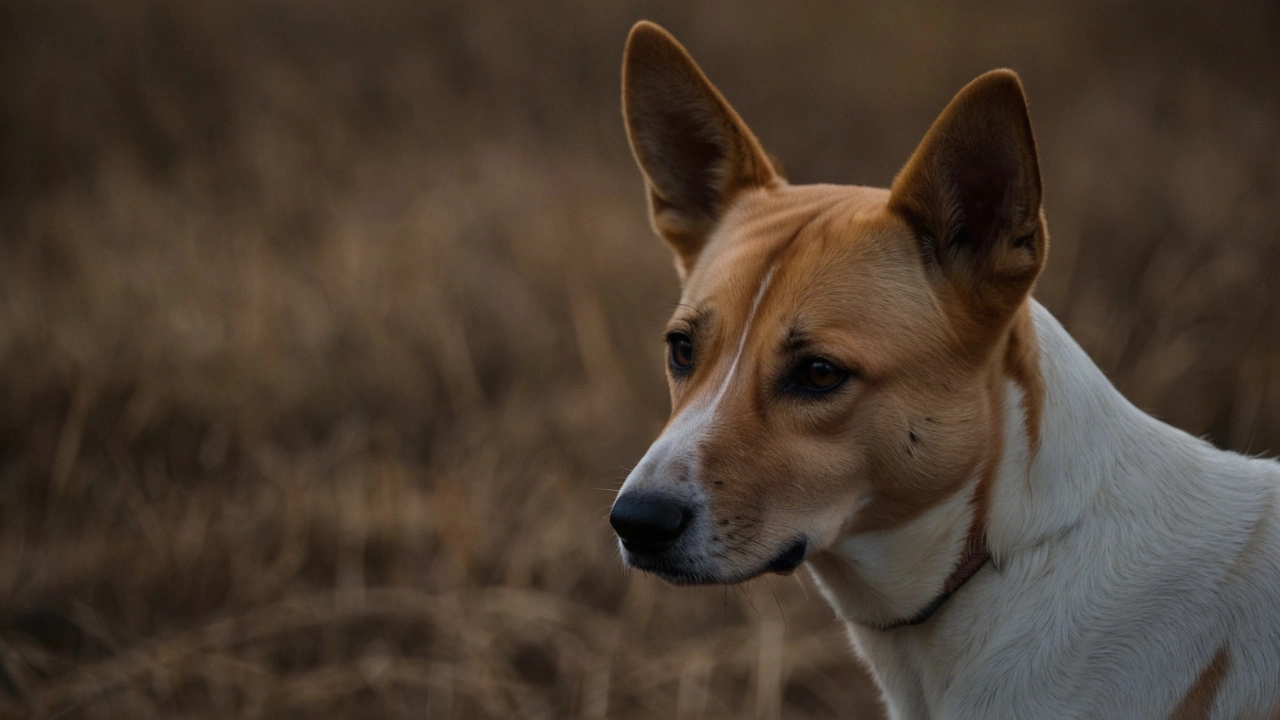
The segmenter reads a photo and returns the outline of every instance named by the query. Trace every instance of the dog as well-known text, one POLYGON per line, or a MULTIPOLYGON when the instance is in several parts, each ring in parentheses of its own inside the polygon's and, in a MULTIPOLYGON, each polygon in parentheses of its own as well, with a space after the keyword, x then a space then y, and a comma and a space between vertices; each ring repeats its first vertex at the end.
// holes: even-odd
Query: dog
POLYGON ((652 228, 672 249, 683 294, 666 330, 671 420, 626 479, 610 512, 625 563, 676 584, 730 584, 805 566, 847 629, 893 720, 1077 718, 1267 718, 1280 710, 1280 464, 1219 450, 1144 413, 1125 399, 1048 311, 1030 296, 1049 250, 1037 151, 1020 78, 1008 69, 985 73, 963 88, 938 117, 889 188, 788 184, 770 155, 679 43, 659 26, 641 21, 629 34, 623 64, 623 108, 628 138, 646 184, 652 228))

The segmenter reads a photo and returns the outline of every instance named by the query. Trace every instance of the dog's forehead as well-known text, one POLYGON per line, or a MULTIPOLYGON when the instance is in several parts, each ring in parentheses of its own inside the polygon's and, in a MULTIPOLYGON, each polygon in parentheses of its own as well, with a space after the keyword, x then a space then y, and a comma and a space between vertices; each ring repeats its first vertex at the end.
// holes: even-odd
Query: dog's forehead
POLYGON ((810 185, 744 192, 730 208, 687 281, 680 313, 708 313, 736 327, 756 305, 760 305, 757 324, 769 324, 780 332, 798 320, 820 332, 824 325, 862 326, 867 335, 930 332, 936 328, 936 310, 925 274, 906 225, 887 211, 888 190, 852 186, 810 185))
MULTIPOLYGON (((829 185, 784 186, 741 192, 726 212, 722 221, 708 241, 685 286, 684 301, 688 304, 698 304, 713 300, 720 304, 734 305, 749 301, 753 292, 769 269, 795 246, 822 236, 828 226, 864 215, 884 206, 883 190, 829 185)), ((847 242, 854 239, 850 233, 843 240, 847 242)))

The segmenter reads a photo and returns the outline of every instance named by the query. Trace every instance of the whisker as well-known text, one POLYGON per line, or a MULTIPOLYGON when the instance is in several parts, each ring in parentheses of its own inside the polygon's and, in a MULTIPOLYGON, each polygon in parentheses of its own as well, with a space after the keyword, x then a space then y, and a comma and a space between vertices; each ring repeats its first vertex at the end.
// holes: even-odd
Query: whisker
POLYGON ((772 594, 776 605, 784 622, 784 628, 788 628, 788 621, 785 613, 771 581, 771 577, 765 576, 764 579, 772 594))
POLYGON ((807 591, 807 587, 805 583, 801 578, 799 573, 793 573, 792 577, 799 586, 806 601, 808 601, 809 597, 807 591))
POLYGON ((738 590, 741 595, 746 598, 749 605, 755 614, 760 618, 761 614, 755 605, 750 593, 747 591, 745 586, 741 584, 735 584, 733 587, 738 590))

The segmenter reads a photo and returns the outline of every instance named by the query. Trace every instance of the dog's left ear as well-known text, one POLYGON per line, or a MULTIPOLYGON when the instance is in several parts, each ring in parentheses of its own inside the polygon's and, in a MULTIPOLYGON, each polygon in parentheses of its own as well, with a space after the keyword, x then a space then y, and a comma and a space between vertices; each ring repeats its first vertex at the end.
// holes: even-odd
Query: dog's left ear
POLYGON ((1017 74, 1005 69, 983 74, 961 90, 934 123, 919 146, 893 183, 889 207, 905 219, 915 232, 925 267, 968 311, 970 320, 979 328, 1000 329, 1027 297, 1044 263, 1049 239, 1041 214, 1041 184, 1037 152, 1023 90, 1017 74))
POLYGON ((683 47, 667 31, 652 23, 642 21, 634 26, 627 41, 623 64, 623 112, 632 149, 646 180, 653 226, 675 251, 677 269, 683 281, 695 263, 710 234, 735 194, 743 189, 767 185, 781 179, 772 162, 749 129, 712 84, 683 47))

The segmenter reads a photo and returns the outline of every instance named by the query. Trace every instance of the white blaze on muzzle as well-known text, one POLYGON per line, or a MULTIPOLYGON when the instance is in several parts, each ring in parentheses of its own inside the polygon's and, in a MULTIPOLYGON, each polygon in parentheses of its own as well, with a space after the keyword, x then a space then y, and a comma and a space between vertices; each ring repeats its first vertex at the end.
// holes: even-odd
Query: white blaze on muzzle
POLYGON ((694 402, 687 406, 667 427, 628 476, 620 490, 620 494, 643 484, 646 490, 657 490, 674 493, 691 501, 704 500, 705 496, 698 481, 698 467, 697 446, 706 431, 714 424, 720 404, 736 376, 753 324, 776 269, 776 262, 767 269, 754 296, 733 357, 726 374, 710 402, 694 402), (662 472, 667 468, 676 463, 683 465, 683 472, 677 473, 662 472))

